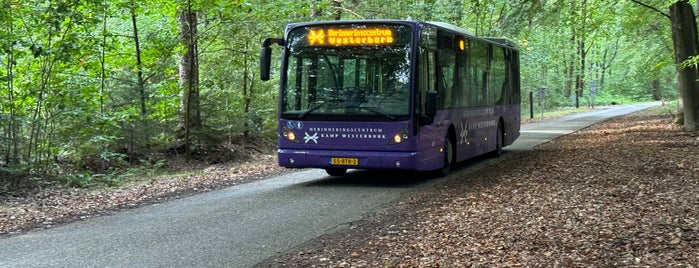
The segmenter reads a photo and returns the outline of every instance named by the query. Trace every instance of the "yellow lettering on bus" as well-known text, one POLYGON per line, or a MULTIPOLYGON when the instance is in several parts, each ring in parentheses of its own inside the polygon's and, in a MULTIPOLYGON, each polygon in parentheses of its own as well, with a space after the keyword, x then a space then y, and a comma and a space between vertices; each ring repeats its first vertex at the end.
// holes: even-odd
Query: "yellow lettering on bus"
POLYGON ((326 29, 310 29, 307 38, 308 44, 312 46, 317 45, 350 46, 373 45, 388 45, 393 44, 395 40, 392 29, 388 28, 328 28, 326 29))

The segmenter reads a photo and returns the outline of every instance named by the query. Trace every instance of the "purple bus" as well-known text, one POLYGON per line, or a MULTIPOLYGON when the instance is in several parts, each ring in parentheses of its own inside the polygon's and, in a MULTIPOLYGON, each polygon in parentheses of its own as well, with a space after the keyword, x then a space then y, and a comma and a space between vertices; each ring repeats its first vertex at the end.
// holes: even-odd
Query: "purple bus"
POLYGON ((476 37, 468 31, 446 23, 392 20, 370 20, 366 21, 335 21, 288 24, 283 38, 269 38, 263 41, 261 52, 261 80, 270 80, 271 44, 279 44, 283 49, 280 76, 278 143, 278 161, 280 166, 292 168, 323 168, 332 176, 342 175, 349 169, 392 169, 426 171, 434 171, 440 176, 447 176, 453 163, 484 154, 499 156, 503 147, 511 144, 520 134, 520 95, 518 51, 511 42, 505 39, 476 37))

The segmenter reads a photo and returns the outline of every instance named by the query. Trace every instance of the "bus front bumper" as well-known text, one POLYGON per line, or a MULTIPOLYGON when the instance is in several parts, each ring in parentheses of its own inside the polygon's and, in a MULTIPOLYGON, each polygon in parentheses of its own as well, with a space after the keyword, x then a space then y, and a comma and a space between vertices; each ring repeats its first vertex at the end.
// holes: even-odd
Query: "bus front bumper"
POLYGON ((291 168, 325 168, 370 169, 390 169, 413 170, 427 171, 441 168, 443 162, 441 154, 430 154, 427 152, 383 152, 361 151, 344 151, 312 150, 278 149, 278 162, 280 166, 291 168))

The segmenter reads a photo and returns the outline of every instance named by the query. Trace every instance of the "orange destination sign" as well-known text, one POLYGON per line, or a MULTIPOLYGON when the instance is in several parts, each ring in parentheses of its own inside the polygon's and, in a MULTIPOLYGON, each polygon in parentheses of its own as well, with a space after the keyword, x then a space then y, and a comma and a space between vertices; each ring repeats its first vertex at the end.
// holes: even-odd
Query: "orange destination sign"
POLYGON ((322 46, 326 45, 335 46, 352 46, 375 45, 389 45, 394 43, 394 37, 393 30, 389 28, 321 28, 319 29, 310 29, 307 36, 308 44, 312 46, 322 46))

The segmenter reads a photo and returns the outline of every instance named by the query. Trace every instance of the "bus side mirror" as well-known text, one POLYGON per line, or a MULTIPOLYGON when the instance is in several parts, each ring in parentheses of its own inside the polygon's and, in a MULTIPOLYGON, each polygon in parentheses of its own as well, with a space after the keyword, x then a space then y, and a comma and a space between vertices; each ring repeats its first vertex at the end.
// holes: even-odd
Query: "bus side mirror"
POLYGON ((437 112, 437 91, 427 91, 426 94, 425 112, 426 116, 430 117, 431 118, 435 116, 437 112))
POLYGON ((263 81, 268 81, 269 79, 270 74, 271 56, 271 48, 267 46, 268 47, 262 47, 260 50, 260 79, 263 81))
POLYGON ((264 81, 268 81, 270 76, 271 56, 271 50, 270 46, 273 44, 277 44, 282 46, 284 42, 282 38, 266 38, 263 42, 260 51, 260 79, 264 81))

